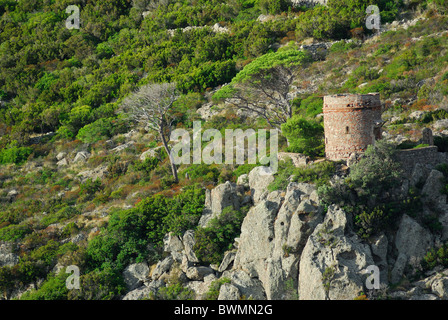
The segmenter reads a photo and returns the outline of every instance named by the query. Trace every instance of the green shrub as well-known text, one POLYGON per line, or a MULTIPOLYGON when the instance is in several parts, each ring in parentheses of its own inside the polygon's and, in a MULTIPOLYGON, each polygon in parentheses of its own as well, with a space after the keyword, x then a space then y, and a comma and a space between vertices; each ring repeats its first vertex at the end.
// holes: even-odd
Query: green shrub
POLYGON ((103 140, 110 138, 113 134, 114 127, 113 118, 101 118, 91 123, 86 125, 79 130, 76 138, 80 140, 85 143, 94 143, 98 141, 103 140))
POLYGON ((30 254, 30 258, 37 261, 41 261, 47 266, 51 266, 54 264, 58 250, 59 250, 60 245, 57 241, 51 240, 44 245, 35 250, 30 254))
POLYGON ((426 270, 431 270, 438 266, 441 266, 445 268, 448 267, 448 243, 444 243, 443 245, 438 248, 433 248, 429 250, 422 260, 422 267, 426 270))
POLYGON ((56 212, 52 214, 49 214, 43 217, 40 223, 42 227, 46 227, 52 224, 64 221, 73 217, 80 214, 80 212, 76 207, 72 206, 64 206, 64 207, 60 209, 56 212))
POLYGON ((322 113, 323 104, 323 100, 322 97, 314 95, 310 95, 310 96, 300 100, 300 105, 298 106, 298 110, 295 111, 298 112, 306 117, 311 118, 315 118, 318 114, 322 113))
POLYGON ((268 191, 285 190, 290 182, 297 182, 312 183, 319 187, 329 182, 330 178, 336 173, 336 166, 334 162, 327 161, 319 162, 318 163, 301 167, 295 167, 291 159, 287 159, 286 161, 280 161, 279 164, 278 170, 274 177, 274 181, 268 186, 268 191))
POLYGON ((141 161, 141 160, 136 161, 133 166, 135 170, 139 171, 143 171, 145 174, 149 174, 156 168, 157 168, 160 162, 159 158, 155 157, 146 157, 145 160, 141 161))
POLYGON ((330 47, 329 51, 332 52, 337 53, 341 53, 346 52, 357 47, 358 45, 354 42, 347 42, 343 40, 342 40, 335 43, 330 47))
POLYGON ((182 174, 188 175, 189 178, 194 180, 199 178, 203 180, 204 181, 217 182, 220 174, 220 171, 216 166, 204 164, 193 164, 183 171, 182 174))
POLYGON ((16 224, 18 225, 12 224, 7 226, 0 229, 0 239, 4 241, 16 241, 22 239, 28 234, 29 234, 33 231, 31 227, 31 226, 21 223, 23 224, 16 224))
POLYGON ((229 278, 223 277, 219 279, 214 281, 210 284, 209 290, 206 292, 205 296, 205 300, 216 300, 218 299, 221 286, 226 283, 231 283, 231 281, 229 278))
POLYGON ((367 238, 373 234, 375 234, 381 230, 384 230, 388 223, 388 218, 387 213, 385 213, 383 209, 379 207, 375 207, 370 211, 363 211, 359 214, 354 217, 354 222, 357 229, 357 234, 363 238, 367 238))
POLYGON ((69 237, 75 234, 79 231, 79 228, 75 222, 70 222, 64 227, 62 231, 61 236, 65 237, 69 237))
POLYGON ((195 237, 196 242, 193 249, 197 257, 202 263, 211 264, 216 264, 221 263, 224 253, 232 248, 234 240, 240 233, 243 220, 247 211, 247 208, 242 208, 241 210, 237 211, 230 207, 226 207, 218 217, 211 220, 205 228, 196 228, 195 237))
POLYGON ((260 0, 258 4, 264 14, 278 14, 282 12, 283 11, 287 11, 290 6, 291 8, 292 4, 290 1, 286 0, 260 0))
POLYGON ((401 170, 400 164, 393 159, 393 155, 395 151, 395 147, 386 141, 380 140, 374 145, 369 145, 362 159, 350 168, 350 178, 355 188, 359 188, 365 196, 370 198, 372 200, 380 195, 380 194, 392 189, 400 184, 401 170))
POLYGON ((90 179, 92 178, 88 178, 85 182, 81 183, 79 189, 79 194, 84 197, 82 198, 84 201, 93 199, 94 195, 98 192, 102 190, 104 186, 103 185, 100 179, 98 178, 95 180, 90 179))
POLYGON ((233 172, 233 176, 237 178, 238 177, 244 174, 249 174, 249 172, 257 166, 259 166, 259 164, 242 164, 244 165, 239 165, 233 172))
POLYGON ((442 81, 444 81, 448 80, 448 72, 445 72, 442 76, 442 81))
POLYGON ((68 130, 74 134, 76 134, 80 128, 81 128, 94 120, 92 110, 90 106, 84 105, 75 107, 66 115, 65 119, 61 121, 68 130))
POLYGON ((441 152, 448 152, 448 137, 436 136, 434 136, 434 145, 438 147, 438 151, 441 152))
POLYGON ((308 156, 315 157, 323 156, 324 152, 323 126, 321 124, 311 120, 308 120, 300 116, 295 115, 282 125, 282 133, 287 138, 289 143, 288 150, 289 152, 302 153, 308 156))
POLYGON ((40 288, 36 290, 32 290, 25 293, 21 296, 20 300, 66 300, 67 298, 68 290, 66 286, 66 278, 70 275, 63 272, 60 272, 57 276, 50 274, 40 288))
POLYGON ((168 285, 165 287, 160 288, 157 292, 152 298, 156 300, 193 300, 195 299, 195 295, 194 291, 188 288, 183 286, 180 282, 176 282, 176 283, 168 285))
MULTIPOLYGON (((337 204, 354 217, 355 229, 360 237, 367 238, 381 230, 392 230, 396 225, 403 212, 418 219, 424 220, 420 215, 422 208, 421 196, 412 188, 406 196, 396 192, 401 185, 402 178, 400 164, 393 159, 394 149, 393 145, 385 141, 378 141, 374 146, 369 146, 362 159, 350 167, 350 172, 347 177, 329 185, 324 185, 318 189, 319 197, 323 204, 337 204)), ((437 226, 433 224, 433 221, 427 220, 427 224, 436 230, 437 226)))
POLYGON ((122 273, 112 269, 111 267, 106 267, 102 270, 96 270, 80 275, 80 288, 71 290, 68 292, 67 297, 70 300, 109 300, 116 299, 125 292, 125 284, 123 278, 122 273))
POLYGON ((30 147, 25 147, 11 146, 7 148, 0 150, 0 164, 6 164, 10 163, 21 164, 26 161, 33 151, 34 150, 30 147))
POLYGON ((90 270, 97 269, 101 270, 107 267, 111 267, 115 270, 123 270, 126 265, 132 262, 140 262, 147 258, 148 245, 153 244, 157 249, 163 245, 163 236, 170 231, 179 234, 195 226, 201 216, 205 200, 205 195, 203 189, 196 186, 189 186, 184 189, 182 193, 170 198, 160 194, 154 195, 144 199, 133 208, 126 210, 119 210, 112 212, 106 229, 99 235, 90 241, 87 248, 87 263, 90 270))
POLYGON ((430 122, 448 118, 448 111, 447 111, 444 109, 437 109, 439 110, 432 111, 425 113, 425 114, 421 120, 421 122, 426 123, 430 123, 430 122))

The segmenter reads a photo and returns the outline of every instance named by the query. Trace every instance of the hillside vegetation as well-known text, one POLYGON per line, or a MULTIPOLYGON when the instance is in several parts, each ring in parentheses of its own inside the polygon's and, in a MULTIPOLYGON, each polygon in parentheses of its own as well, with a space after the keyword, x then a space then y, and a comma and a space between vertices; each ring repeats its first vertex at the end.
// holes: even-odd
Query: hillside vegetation
MULTIPOLYGON (((346 92, 358 93, 379 92, 385 105, 386 134, 397 136, 412 144, 420 138, 420 130, 448 117, 448 4, 443 0, 377 1, 383 23, 391 30, 377 34, 365 28, 365 8, 374 1, 329 0, 327 6, 295 7, 286 0, 177 1, 171 0, 54 0, 0 0, 0 242, 12 245, 16 261, 10 266, 0 266, 0 290, 6 298, 16 298, 17 294, 35 288, 20 296, 25 299, 115 299, 126 293, 122 272, 128 264, 145 260, 155 263, 162 257, 163 236, 169 232, 180 234, 193 228, 199 240, 195 250, 202 263, 217 263, 238 235, 247 207, 224 214, 208 228, 195 230, 204 208, 206 190, 250 172, 257 165, 179 165, 179 183, 173 184, 167 155, 155 133, 127 121, 119 109, 123 100, 144 84, 175 82, 181 95, 174 105, 176 116, 175 127, 191 130, 195 120, 203 121, 202 129, 271 128, 265 119, 238 114, 223 98, 232 98, 232 86, 244 84, 245 79, 282 64, 294 71, 292 117, 284 124, 280 150, 305 153, 315 158, 323 156, 321 111, 323 95, 346 92), (68 274, 55 272, 69 264, 82 268, 81 291, 68 291, 64 283, 68 274), (81 10, 81 28, 68 30, 65 26, 67 5, 78 5, 81 10), (307 51, 299 52, 300 46, 315 42, 333 43, 318 60, 307 51), (195 111, 208 103, 222 111, 206 121, 195 111), (392 21, 419 18, 414 25, 393 28, 392 21), (305 129, 312 128, 315 134, 305 139, 294 138, 305 129), (415 119, 409 116, 416 111, 424 111, 424 116, 415 119)), ((297 171, 296 181, 327 184, 336 167, 324 161, 314 169, 297 171)), ((291 168, 283 165, 272 188, 283 187, 291 168)), ((441 151, 448 151, 448 143, 442 134, 435 139, 441 151)))

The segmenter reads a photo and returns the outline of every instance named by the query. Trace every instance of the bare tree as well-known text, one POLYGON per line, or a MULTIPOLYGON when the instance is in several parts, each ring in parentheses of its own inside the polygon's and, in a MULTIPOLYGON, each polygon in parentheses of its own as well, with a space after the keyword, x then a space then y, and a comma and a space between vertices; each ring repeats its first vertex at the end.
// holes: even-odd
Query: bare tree
POLYGON ((161 84, 152 84, 143 86, 125 99, 122 104, 122 110, 133 120, 144 125, 149 128, 157 132, 169 157, 173 176, 175 183, 178 182, 177 168, 174 162, 168 142, 169 142, 173 125, 175 119, 173 109, 173 105, 179 96, 175 83, 165 83, 161 84))

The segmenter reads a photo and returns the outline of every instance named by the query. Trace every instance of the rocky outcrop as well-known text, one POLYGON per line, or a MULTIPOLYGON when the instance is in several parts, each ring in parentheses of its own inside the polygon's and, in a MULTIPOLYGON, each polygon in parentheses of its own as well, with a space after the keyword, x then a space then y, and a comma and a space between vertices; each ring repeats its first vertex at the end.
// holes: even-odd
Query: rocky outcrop
POLYGON ((251 277, 259 279, 263 285, 267 299, 285 299, 289 293, 286 289, 286 285, 291 282, 297 284, 297 279, 299 260, 307 238, 317 224, 322 219, 321 210, 315 202, 310 199, 315 190, 314 186, 306 184, 290 183, 284 196, 278 191, 270 193, 265 200, 260 200, 258 204, 251 208, 243 222, 238 248, 234 263, 234 269, 243 271, 251 277))
POLYGON ((85 151, 81 151, 79 152, 78 152, 73 160, 73 163, 85 163, 88 159, 91 156, 89 152, 85 151))
MULTIPOLYGON (((157 291, 168 284, 174 276, 187 288, 194 292, 196 299, 203 299, 214 281, 225 279, 219 290, 218 300, 256 299, 351 300, 365 293, 368 298, 378 298, 432 300, 448 298, 448 271, 438 272, 428 272, 422 280, 412 282, 405 287, 400 286, 403 279, 413 279, 418 264, 428 251, 443 239, 444 230, 439 234, 432 233, 421 221, 425 214, 433 214, 427 207, 419 218, 403 213, 397 223, 395 231, 376 234, 367 240, 358 236, 353 225, 353 217, 336 205, 330 205, 325 213, 319 201, 317 189, 313 184, 290 182, 286 189, 269 192, 266 187, 275 179, 267 167, 256 167, 246 175, 241 176, 236 184, 227 182, 207 191, 205 208, 200 226, 204 227, 211 217, 217 217, 227 206, 237 210, 247 204, 252 204, 242 223, 240 236, 235 239, 234 247, 225 253, 220 265, 201 265, 193 250, 195 242, 194 231, 190 229, 181 235, 167 234, 164 239, 164 258, 150 268, 149 276, 145 278, 131 265, 126 269, 129 292, 123 299, 139 299, 157 291), (378 273, 379 289, 368 287, 367 279, 374 268, 378 273), (398 287, 394 290, 388 290, 391 284, 398 287)), ((409 179, 404 182, 401 191, 407 193, 410 187, 422 189, 424 203, 438 203, 439 219, 444 227, 443 221, 446 205, 444 195, 435 187, 443 183, 441 172, 422 165, 416 165, 409 179)))
POLYGON ((0 242, 0 267, 8 266, 11 267, 15 265, 19 262, 19 256, 14 253, 13 252, 13 246, 11 243, 5 242, 0 242))
POLYGON ((393 268, 391 275, 391 282, 396 283, 400 281, 407 265, 409 264, 411 260, 416 261, 421 260, 430 248, 434 246, 434 242, 433 237, 429 231, 424 228, 418 223, 416 221, 405 214, 400 221, 399 228, 396 234, 395 242, 395 246, 398 252, 398 256, 393 268))
POLYGON ((127 267, 126 268, 123 273, 123 277, 128 290, 133 290, 141 286, 145 280, 147 280, 149 276, 149 268, 147 264, 143 262, 144 263, 140 263, 132 264, 127 267))
POLYGON ((251 202, 251 198, 244 195, 245 188, 243 185, 232 183, 228 181, 226 183, 218 185, 218 186, 211 190, 206 190, 206 200, 205 205, 204 212, 198 224, 203 227, 207 226, 208 222, 212 219, 218 216, 226 207, 231 207, 235 210, 239 210, 243 206, 251 202))
POLYGON ((248 176, 248 181, 250 189, 254 204, 255 204, 262 199, 266 197, 269 193, 267 189, 270 183, 274 182, 274 175, 272 171, 269 167, 262 166, 258 166, 251 170, 248 176))
POLYGON ((299 298, 305 300, 340 300, 353 299, 359 295, 364 289, 365 273, 367 267, 374 264, 374 262, 371 251, 368 245, 363 243, 355 234, 350 233, 349 226, 349 220, 345 212, 335 206, 331 206, 329 209, 323 222, 317 226, 309 238, 303 251, 300 262, 299 277, 299 298))

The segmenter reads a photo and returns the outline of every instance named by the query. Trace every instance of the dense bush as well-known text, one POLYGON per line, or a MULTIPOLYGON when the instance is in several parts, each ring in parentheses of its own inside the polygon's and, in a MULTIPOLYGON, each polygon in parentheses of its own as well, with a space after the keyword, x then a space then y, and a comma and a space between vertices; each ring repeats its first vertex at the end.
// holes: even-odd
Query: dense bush
POLYGON ((216 166, 209 165, 203 164, 195 164, 197 165, 192 165, 185 169, 182 173, 188 176, 189 178, 194 180, 199 178, 204 181, 215 182, 217 183, 220 172, 219 168, 216 166))
POLYGON ((350 171, 347 177, 322 186, 318 190, 321 201, 325 204, 337 204, 352 215, 355 228, 359 236, 366 238, 382 230, 391 230, 404 212, 412 216, 416 216, 420 213, 422 204, 419 193, 412 189, 405 196, 399 189, 403 178, 400 164, 394 160, 394 146, 386 141, 378 140, 374 146, 369 146, 364 156, 356 163, 350 167, 350 171))
POLYGON ((94 143, 100 140, 104 140, 109 138, 118 133, 123 133, 124 130, 120 130, 117 124, 118 120, 111 118, 101 118, 91 123, 86 125, 79 130, 76 138, 86 143, 94 143))
POLYGON ((68 290, 66 286, 66 279, 69 275, 62 272, 57 275, 49 274, 46 280, 41 287, 37 290, 32 290, 25 293, 21 296, 20 300, 66 300, 67 298, 68 290))
POLYGON ((324 156, 324 130, 322 124, 319 123, 313 120, 308 120, 300 116, 295 115, 282 125, 282 133, 288 140, 289 145, 288 150, 289 152, 302 153, 308 156, 315 157, 324 156))
POLYGON ((241 208, 239 211, 235 210, 231 207, 226 207, 217 218, 212 219, 205 228, 200 227, 196 229, 195 236, 195 244, 193 248, 197 257, 202 263, 209 264, 219 264, 222 260, 224 253, 229 250, 232 249, 235 238, 238 237, 241 231, 241 225, 247 211, 247 208, 241 208))
POLYGON ((438 266, 443 266, 441 267, 446 268, 448 265, 448 243, 444 243, 443 245, 438 248, 433 248, 429 250, 422 260, 422 266, 426 271, 431 270, 438 266))
POLYGON ((15 145, 9 147, 5 149, 0 150, 0 164, 6 164, 11 163, 20 164, 26 161, 30 155, 33 151, 34 150, 30 147, 19 147, 15 145))
POLYGON ((336 171, 336 165, 334 162, 328 161, 319 162, 315 164, 309 165, 302 167, 295 167, 291 159, 279 162, 278 170, 274 177, 274 181, 268 186, 269 191, 280 190, 285 190, 290 182, 297 182, 312 183, 319 187, 328 183, 336 171))
POLYGON ((136 207, 128 210, 119 210, 112 213, 107 227, 101 234, 90 241, 87 250, 88 264, 91 269, 103 269, 108 266, 112 266, 114 270, 122 270, 128 263, 135 261, 139 262, 148 257, 148 245, 152 244, 159 248, 162 244, 164 235, 171 231, 177 234, 194 227, 202 214, 205 198, 203 189, 192 186, 186 188, 183 192, 172 198, 161 195, 155 195, 147 198, 138 203, 136 207))

